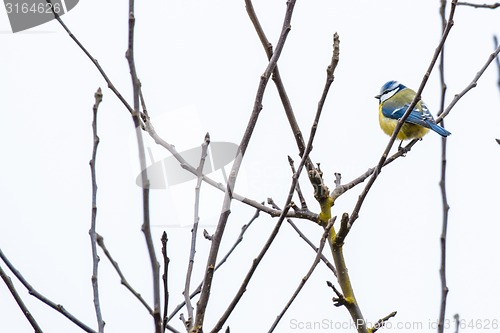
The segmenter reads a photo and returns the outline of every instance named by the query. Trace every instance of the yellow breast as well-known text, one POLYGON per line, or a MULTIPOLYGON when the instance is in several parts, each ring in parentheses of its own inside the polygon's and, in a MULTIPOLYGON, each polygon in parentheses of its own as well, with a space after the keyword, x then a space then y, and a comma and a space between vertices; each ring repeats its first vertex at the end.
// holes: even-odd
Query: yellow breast
MULTIPOLYGON (((402 127, 397 136, 397 139, 402 140, 408 140, 416 138, 421 138, 428 133, 429 129, 422 126, 405 122, 402 127)), ((380 104, 379 109, 379 123, 381 128, 387 135, 391 136, 397 124, 397 120, 385 117, 382 113, 382 107, 380 104)))

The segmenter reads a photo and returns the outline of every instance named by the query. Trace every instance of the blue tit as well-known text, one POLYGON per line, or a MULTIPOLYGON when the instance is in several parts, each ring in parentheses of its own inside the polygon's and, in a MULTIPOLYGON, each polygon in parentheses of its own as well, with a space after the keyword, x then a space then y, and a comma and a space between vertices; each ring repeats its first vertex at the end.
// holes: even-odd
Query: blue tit
MULTIPOLYGON (((388 135, 392 135, 399 119, 403 116, 416 94, 413 90, 396 81, 389 81, 382 86, 379 95, 375 96, 379 101, 379 121, 381 129, 388 135)), ((406 120, 398 134, 397 139, 402 140, 419 139, 426 135, 430 129, 444 137, 452 134, 442 127, 437 125, 432 115, 423 101, 419 101, 406 120)))

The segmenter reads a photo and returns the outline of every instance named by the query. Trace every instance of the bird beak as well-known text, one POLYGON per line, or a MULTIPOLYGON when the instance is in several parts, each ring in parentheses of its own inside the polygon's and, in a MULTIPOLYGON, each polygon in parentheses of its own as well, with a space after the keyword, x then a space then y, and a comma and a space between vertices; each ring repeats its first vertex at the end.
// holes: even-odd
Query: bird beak
POLYGON ((381 95, 378 95, 374 96, 374 98, 379 99, 380 99, 381 95))

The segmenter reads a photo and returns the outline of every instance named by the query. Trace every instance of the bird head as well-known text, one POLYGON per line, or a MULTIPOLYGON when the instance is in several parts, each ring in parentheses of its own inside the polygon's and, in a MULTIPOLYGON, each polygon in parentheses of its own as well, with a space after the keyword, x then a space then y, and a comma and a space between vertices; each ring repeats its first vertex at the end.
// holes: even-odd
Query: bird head
POLYGON ((375 98, 379 99, 380 103, 382 103, 391 97, 399 91, 407 87, 397 81, 392 80, 387 82, 381 87, 380 94, 375 96, 375 98))

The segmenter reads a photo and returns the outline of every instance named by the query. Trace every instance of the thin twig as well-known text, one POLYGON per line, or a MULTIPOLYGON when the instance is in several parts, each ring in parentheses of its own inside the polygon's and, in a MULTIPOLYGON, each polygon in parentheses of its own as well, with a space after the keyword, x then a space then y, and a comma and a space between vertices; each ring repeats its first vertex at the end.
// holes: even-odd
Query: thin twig
POLYGON ((500 45, 498 45, 494 52, 490 54, 486 62, 483 66, 477 73, 469 85, 464 88, 460 93, 455 95, 453 99, 448 106, 444 111, 436 120, 438 122, 449 114, 449 113, 459 100, 468 92, 472 89, 476 87, 479 79, 483 74, 489 66, 496 58, 500 52, 500 45))
POLYGON ((167 317, 169 303, 169 299, 168 276, 168 271, 170 260, 167 254, 167 247, 168 237, 166 232, 164 231, 161 238, 162 246, 162 253, 164 266, 164 270, 162 278, 163 279, 164 295, 163 321, 163 333, 168 325, 168 315, 167 317))
POLYGON ((332 299, 333 302, 335 307, 345 306, 347 302, 347 301, 344 296, 335 286, 332 282, 328 281, 326 281, 328 287, 329 287, 333 290, 336 295, 332 299))
POLYGON ((86 332, 91 333, 97 333, 97 332, 85 324, 74 316, 63 307, 63 305, 55 303, 34 289, 8 259, 0 248, 0 257, 10 270, 23 285, 28 291, 30 295, 31 295, 38 299, 64 316, 76 325, 86 332))
POLYGON ((140 105, 141 85, 137 74, 134 55, 135 12, 135 0, 129 0, 128 23, 128 47, 125 55, 129 65, 133 91, 133 106, 132 119, 134 124, 139 154, 139 158, 141 174, 143 217, 143 223, 141 229, 144 235, 150 260, 153 285, 153 317, 156 333, 161 333, 163 321, 161 316, 160 303, 160 283, 159 270, 160 266, 156 256, 151 230, 149 202, 150 188, 150 182, 148 178, 146 160, 142 130, 142 122, 140 114, 140 105))
MULTIPOLYGON (((500 90, 500 59, 497 55, 497 57, 495 57, 495 62, 497 67, 498 75, 498 79, 497 84, 500 90)), ((496 35, 494 35, 493 38, 494 43, 494 47, 495 49, 499 47, 500 43, 499 45, 498 39, 496 35)), ((495 139, 498 144, 500 144, 500 139, 496 138, 498 139, 495 139)))
MULTIPOLYGON (((323 108, 324 103, 330 87, 333 81, 333 73, 338 59, 329 66, 333 69, 327 72, 327 78, 321 99, 320 99, 313 123, 311 127, 309 139, 298 167, 292 178, 292 182, 284 206, 282 213, 269 237, 258 255, 252 262, 252 264, 239 289, 224 313, 210 332, 215 333, 222 329, 222 327, 247 289, 248 284, 261 261, 267 252, 276 237, 287 214, 290 209, 293 196, 300 175, 305 165, 309 159, 309 155, 312 149, 315 136, 323 108)), ((291 0, 287 3, 288 6, 285 21, 283 26, 282 37, 290 28, 290 21, 295 1, 291 0)), ((276 51, 273 55, 273 58, 280 53, 284 40, 280 37, 276 51)), ((334 56, 338 54, 334 48, 334 56)))
POLYGON ((500 7, 500 3, 488 4, 476 4, 465 2, 458 2, 457 5, 470 6, 470 7, 479 8, 483 8, 494 9, 500 7))
MULTIPOLYGON (((257 267, 267 252, 279 231, 279 230, 284 219, 280 217, 263 247, 257 257, 253 259, 252 264, 243 281, 240 286, 240 287, 225 311, 214 327, 211 331, 211 333, 215 333, 221 330, 224 324, 228 318, 247 289, 248 284, 250 281, 257 267)), ((293 194, 293 188, 292 191, 293 194)))
POLYGON ((384 327, 385 323, 391 318, 397 315, 397 311, 393 311, 393 312, 386 316, 378 320, 375 324, 370 330, 371 333, 374 333, 381 328, 384 327))
POLYGON ((359 213, 363 203, 370 189, 380 173, 386 161, 390 151, 402 126, 413 109, 420 99, 421 94, 424 88, 442 49, 450 31, 454 23, 453 19, 457 0, 452 0, 450 13, 446 27, 425 74, 413 100, 408 107, 404 115, 399 120, 389 141, 378 163, 367 184, 360 195, 358 200, 349 218, 348 228, 350 229, 359 216, 359 213))
POLYGON ((346 184, 341 185, 340 182, 340 174, 336 174, 337 180, 335 189, 332 191, 331 196, 334 202, 339 197, 344 193, 350 189, 361 183, 372 174, 375 169, 376 168, 371 168, 366 171, 366 172, 350 182, 346 184))
POLYGON ((224 256, 217 264, 215 267, 215 270, 219 269, 227 260, 236 248, 242 241, 243 240, 243 236, 246 231, 251 225, 259 216, 261 211, 257 210, 256 210, 254 215, 247 224, 243 225, 241 229, 240 233, 235 242, 224 256))
POLYGON ((256 95, 251 116, 239 147, 239 151, 233 163, 233 166, 229 176, 228 182, 220 217, 212 240, 205 271, 203 286, 197 306, 195 322, 192 333, 201 332, 205 316, 206 309, 210 295, 214 271, 214 267, 224 231, 230 212, 230 208, 233 195, 232 190, 235 185, 237 176, 244 156, 260 113, 262 109, 262 102, 265 90, 271 74, 275 67, 283 49, 288 34, 291 28, 290 23, 295 3, 295 0, 291 0, 287 2, 287 8, 282 30, 279 39, 276 50, 262 75, 256 95))
MULTIPOLYGON (((305 235, 296 225, 291 219, 287 219, 287 221, 297 233, 301 239, 302 238, 316 253, 318 249, 305 235)), ((337 273, 335 267, 330 262, 324 255, 321 255, 321 259, 330 270, 332 271, 335 276, 337 276, 337 273)), ((272 198, 268 198, 268 203, 277 209, 280 209, 277 205, 272 198)))
POLYGON ((455 333, 458 333, 459 332, 460 324, 460 317, 458 313, 454 315, 455 325, 455 333))
MULTIPOLYGON (((301 208, 302 210, 306 210, 308 209, 307 204, 304 197, 300 187, 300 183, 297 183, 296 190, 298 197, 299 195, 299 200, 301 204, 301 208)), ((288 161, 291 168, 291 170, 293 174, 296 172, 293 159, 289 156, 288 157, 288 161)))
POLYGON ((175 333, 180 333, 180 331, 179 331, 170 325, 167 324, 166 329, 167 329, 172 332, 175 333))
MULTIPOLYGON (((295 224, 291 219, 287 219, 287 221, 297 233, 301 239, 302 238, 315 252, 319 252, 316 246, 309 240, 295 224)), ((331 262, 322 254, 321 254, 320 258, 325 264, 333 273, 337 277, 337 273, 335 268, 331 262)))
MULTIPOLYGON (((214 270, 216 271, 225 263, 236 248, 242 241, 245 233, 252 224, 260 215, 260 210, 256 210, 253 216, 248 223, 243 225, 239 234, 236 240, 232 246, 222 259, 216 265, 214 270)), ((169 314, 168 318, 169 322, 185 305, 185 300, 175 307, 171 314, 169 314)), ((202 282, 197 287, 190 295, 191 299, 200 293, 202 286, 202 282)))
POLYGON ((167 325, 167 330, 171 331, 169 332, 177 333, 181 333, 180 331, 169 325, 167 325))
MULTIPOLYGON (((441 137, 441 148, 442 152, 441 157, 441 178, 439 184, 441 193, 443 213, 442 220, 442 229, 440 239, 441 261, 440 265, 441 295, 440 307, 437 333, 443 333, 444 329, 446 309, 448 289, 446 279, 446 243, 449 207, 447 199, 446 185, 447 145, 447 137, 441 137)), ((441 97, 439 116, 444 110, 446 91, 447 87, 445 82, 444 71, 444 46, 440 58, 439 70, 441 87, 441 97)), ((444 32, 447 23, 445 13, 447 0, 441 0, 440 14, 442 27, 442 32, 444 32)), ((444 128, 444 120, 441 120, 441 124, 444 128)))
POLYGON ((153 310, 147 303, 141 295, 141 294, 136 291, 129 283, 122 272, 118 264, 113 258, 106 246, 105 246, 103 237, 97 233, 96 241, 97 239, 97 243, 101 248, 119 276, 121 284, 125 286, 143 305, 152 316, 153 310))
POLYGON ((97 210, 97 190, 96 167, 97 148, 100 140, 97 133, 97 115, 98 109, 103 97, 101 88, 99 88, 94 95, 95 101, 93 108, 93 119, 92 123, 93 137, 93 150, 91 159, 89 163, 91 171, 92 193, 91 223, 91 227, 89 231, 91 242, 91 247, 93 267, 91 280, 93 291, 93 299, 99 333, 104 332, 104 322, 102 316, 100 305, 98 282, 98 264, 100 259, 97 253, 97 238, 96 234, 97 210))
POLYGON ((6 285, 24 315, 36 333, 43 333, 43 332, 35 319, 24 303, 22 299, 17 292, 13 283, 11 279, 0 266, 0 276, 6 285))
MULTIPOLYGON (((367 178, 371 176, 376 169, 376 165, 348 183, 344 184, 340 184, 340 178, 336 182, 336 188, 332 191, 331 196, 334 201, 343 194, 352 188, 364 182, 367 178)), ((383 167, 384 167, 393 162, 398 158, 405 155, 407 152, 411 151, 411 148, 420 140, 414 139, 407 144, 403 149, 399 150, 385 160, 383 167)), ((335 177, 341 177, 339 173, 338 176, 335 177)))
MULTIPOLYGON (((495 58, 496 68, 497 66, 498 77, 497 84, 500 90, 500 59, 497 55, 495 58)), ((496 35, 494 35, 493 38, 494 45, 494 49, 496 49, 498 48, 500 44, 499 45, 498 39, 496 35)))
MULTIPOLYGON (((130 105, 125 99, 114 85, 98 62, 99 61, 90 54, 90 53, 76 37, 70 30, 62 20, 56 10, 53 10, 54 17, 67 33, 69 36, 78 46, 92 62, 100 73, 103 78, 106 82, 108 87, 116 96, 130 113, 131 114, 133 113, 133 109, 130 105)), ((53 5, 51 0, 46 0, 47 4, 53 5)))
POLYGON ((197 170, 197 183, 195 187, 195 193, 194 216, 193 228, 191 230, 192 235, 191 240, 191 244, 189 260, 187 269, 184 289, 183 293, 186 305, 188 316, 186 323, 186 328, 189 332, 193 325, 193 307, 190 300, 190 288, 192 272, 194 265, 194 261, 196 250, 196 243, 199 220, 200 219, 199 214, 200 190, 203 176, 203 171, 210 141, 209 133, 207 133, 203 142, 200 161, 197 170))
POLYGON ((301 280, 298 286, 289 300, 283 309, 279 314, 273 323, 267 333, 272 333, 275 329, 282 318, 291 305, 307 282, 316 268, 320 260, 322 253, 324 247, 331 228, 335 220, 335 216, 328 223, 321 238, 319 247, 315 258, 310 268, 305 276, 301 280))

